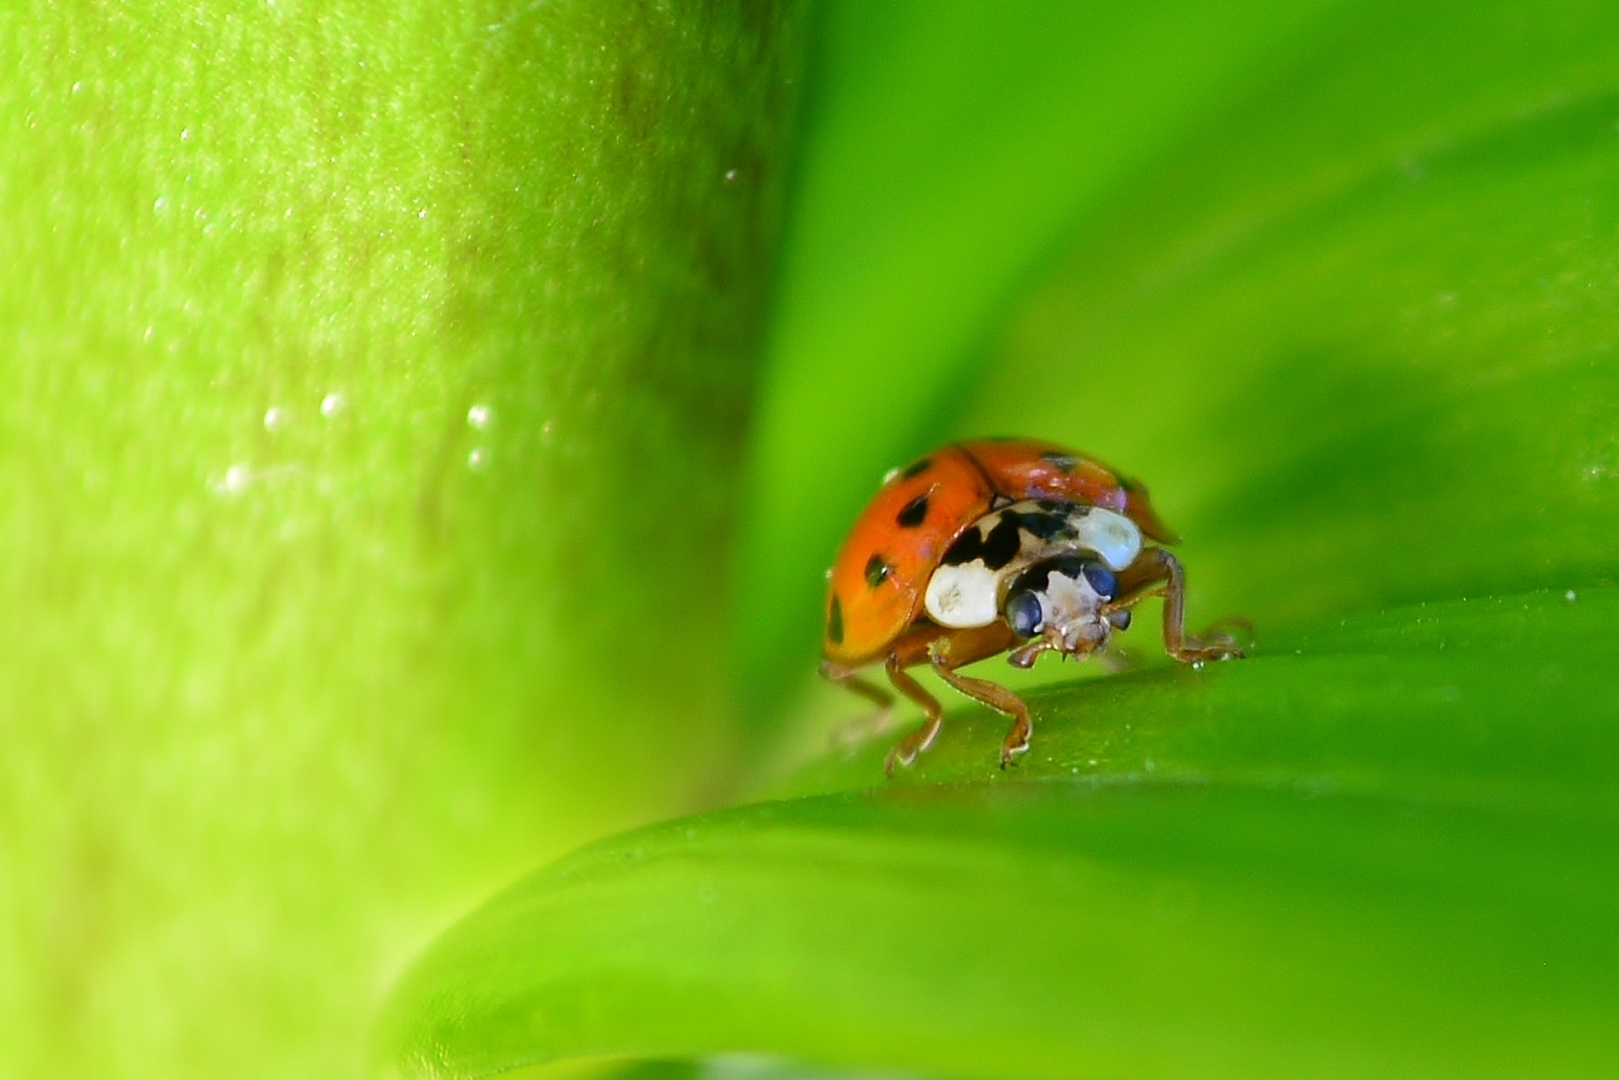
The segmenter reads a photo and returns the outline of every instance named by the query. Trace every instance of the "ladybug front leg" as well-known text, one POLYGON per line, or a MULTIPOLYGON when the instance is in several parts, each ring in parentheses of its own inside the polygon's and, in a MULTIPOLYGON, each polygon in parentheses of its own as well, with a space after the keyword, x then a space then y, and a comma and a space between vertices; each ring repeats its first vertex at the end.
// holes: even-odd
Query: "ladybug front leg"
POLYGON ((1016 641, 1003 620, 988 627, 958 631, 932 642, 928 650, 928 658, 935 672, 946 682, 959 692, 1013 718, 1013 726, 1004 738, 1001 753, 1001 768, 1012 764, 1014 756, 1028 749, 1032 732, 1032 720, 1027 706, 1019 696, 999 684, 959 674, 957 668, 1003 651, 1016 641))
POLYGON ((1107 612, 1125 610, 1150 597, 1163 596, 1163 638, 1166 652, 1177 661, 1192 663, 1243 657, 1244 653, 1232 640, 1223 636, 1206 640, 1186 637, 1184 630, 1185 578, 1183 567, 1171 553, 1159 548, 1147 548, 1120 577, 1121 596, 1103 609, 1107 612))
POLYGON ((937 674, 959 692, 1013 718, 1014 722, 1003 741, 999 763, 1003 769, 1012 764, 1015 755, 1028 750, 1032 733, 1032 722, 1027 705, 1014 693, 1001 685, 985 680, 961 675, 948 666, 948 661, 941 656, 934 659, 934 669, 937 674))

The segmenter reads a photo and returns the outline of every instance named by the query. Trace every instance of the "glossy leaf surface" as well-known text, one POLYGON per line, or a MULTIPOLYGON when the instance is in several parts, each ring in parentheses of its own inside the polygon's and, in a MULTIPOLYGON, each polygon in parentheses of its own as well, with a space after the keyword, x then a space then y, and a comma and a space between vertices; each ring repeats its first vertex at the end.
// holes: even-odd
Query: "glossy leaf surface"
POLYGON ((1198 67, 1203 35, 1158 37, 1139 69, 1202 76, 1110 136, 1105 117, 1134 115, 1128 80, 1086 82, 1085 113, 1046 112, 1045 62, 1079 84, 1140 38, 1064 34, 1034 6, 1005 8, 1005 24, 876 18, 834 5, 781 284, 738 602, 740 647, 762 716, 810 671, 820 569, 881 471, 951 434, 1030 433, 1067 440, 1143 476, 1185 544, 1194 615, 1251 614, 1262 646, 1252 660, 1195 671, 1164 666, 1033 692, 1037 743, 1014 777, 993 767, 1005 720, 977 710, 955 715, 916 771, 880 782, 883 744, 807 767, 757 805, 617 837, 543 870, 449 932, 403 983, 383 1039, 386 1059, 407 1074, 461 1075, 500 1065, 612 1053, 661 1058, 762 1051, 834 1067, 962 1076, 1586 1075, 1612 1058, 1618 968, 1619 682, 1615 677, 1612 452, 1619 439, 1612 329, 1619 26, 1601 5, 1364 4, 1301 12, 1296 22, 1246 6, 1241 68, 1198 67), (1067 146, 1085 147, 1084 176, 1053 163, 1067 146), (972 108, 1002 108, 1013 120, 960 125, 972 108), (833 191, 854 221, 814 215, 833 191), (937 206, 926 232, 907 234, 908 213, 937 206), (1025 116, 1043 116, 1041 135, 1017 142, 1025 116), (1062 184, 1019 184, 1023 166, 1062 184))
POLYGON ((464 1076, 555 1057, 610 1053, 679 1056, 759 1049, 835 1066, 961 1076, 1016 1076, 1585 1075, 1612 1058, 1619 984, 1619 667, 1608 627, 1619 613, 1619 592, 1603 590, 1577 596, 1535 595, 1404 609, 1277 641, 1256 658, 1202 670, 1158 669, 1036 696, 1037 743, 1023 766, 1004 774, 993 766, 1004 722, 981 711, 951 723, 918 770, 882 783, 880 746, 802 776, 785 798, 627 834, 591 847, 520 883, 448 933, 403 984, 387 1039, 404 1076, 464 1076))

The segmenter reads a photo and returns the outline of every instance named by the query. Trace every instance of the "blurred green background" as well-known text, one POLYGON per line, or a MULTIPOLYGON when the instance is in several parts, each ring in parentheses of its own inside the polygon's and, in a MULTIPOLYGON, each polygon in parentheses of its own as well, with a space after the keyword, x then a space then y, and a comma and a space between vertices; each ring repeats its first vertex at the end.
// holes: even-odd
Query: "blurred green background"
POLYGON ((713 1078, 791 1075, 747 1052, 845 1069, 965 1076, 1591 1075, 1619 1049, 1619 651, 1614 642, 1619 519, 1619 15, 1599 3, 860 3, 847 1, 66 4, 0 4, 0 1009, 0 1075, 97 1077, 472 1074, 548 1060, 688 1061, 713 1078), (960 708, 921 768, 883 784, 880 744, 821 758, 825 731, 859 709, 813 683, 823 567, 883 471, 946 437, 1019 432, 1072 443, 1143 477, 1185 542, 1194 622, 1238 611, 1260 627, 1253 659, 1193 673, 1156 663, 1148 622, 1129 635, 1135 671, 1035 691, 1036 748, 1014 776, 992 768, 1002 721, 960 708), (549 863, 430 946, 440 931, 520 873, 549 863))

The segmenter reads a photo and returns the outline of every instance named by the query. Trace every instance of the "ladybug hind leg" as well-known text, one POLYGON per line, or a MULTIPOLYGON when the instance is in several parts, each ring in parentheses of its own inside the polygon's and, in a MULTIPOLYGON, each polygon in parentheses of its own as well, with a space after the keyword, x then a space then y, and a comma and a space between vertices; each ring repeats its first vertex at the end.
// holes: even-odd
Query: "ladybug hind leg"
MULTIPOLYGON (((904 660, 896 653, 890 653, 884 665, 889 679, 895 688, 920 707, 925 715, 922 727, 902 740, 887 754, 884 767, 887 774, 892 775, 896 765, 912 765, 917 756, 932 744, 942 726, 942 708, 932 695, 904 670, 904 660)), ((852 721, 833 733, 834 745, 850 746, 876 735, 885 729, 893 710, 894 698, 887 690, 855 675, 853 671, 831 663, 823 663, 820 670, 822 675, 877 706, 876 712, 869 718, 852 721)))
POLYGON ((829 735, 829 742, 834 749, 844 750, 856 747, 886 730, 892 715, 894 702, 893 695, 881 687, 846 670, 824 662, 820 669, 821 675, 875 706, 874 711, 867 715, 853 718, 836 726, 829 735))

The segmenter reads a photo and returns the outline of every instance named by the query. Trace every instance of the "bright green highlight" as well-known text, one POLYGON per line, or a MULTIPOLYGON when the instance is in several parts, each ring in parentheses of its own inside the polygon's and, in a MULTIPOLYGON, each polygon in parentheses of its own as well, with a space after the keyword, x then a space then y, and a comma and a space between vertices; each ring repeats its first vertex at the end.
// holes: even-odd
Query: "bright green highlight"
POLYGON ((881 745, 799 779, 797 796, 657 826, 594 845, 530 877, 448 932, 404 982, 386 1032, 401 1075, 455 1077, 546 1058, 619 1052, 677 1057, 756 1048, 832 1066, 954 1076, 1389 1076, 1593 1074, 1619 1047, 1611 1018, 1619 1003, 1619 817, 1619 689, 1609 628, 1619 616, 1619 590, 1537 594, 1403 609, 1279 639, 1244 663, 1144 672, 1034 696, 1037 742, 1023 765, 1006 774, 994 767, 1004 720, 980 710, 952 720, 921 767, 888 784, 880 779, 881 745))
POLYGON ((792 5, 726 3, 607 9, 591 3, 8 5, 0 14, 0 854, 0 1075, 309 1077, 353 1075, 370 1014, 394 973, 448 919, 528 866, 591 835, 712 801, 734 772, 722 641, 724 554, 752 385, 802 37, 792 5), (685 611, 678 635, 634 651, 648 609, 685 611))

